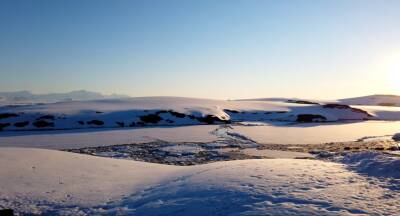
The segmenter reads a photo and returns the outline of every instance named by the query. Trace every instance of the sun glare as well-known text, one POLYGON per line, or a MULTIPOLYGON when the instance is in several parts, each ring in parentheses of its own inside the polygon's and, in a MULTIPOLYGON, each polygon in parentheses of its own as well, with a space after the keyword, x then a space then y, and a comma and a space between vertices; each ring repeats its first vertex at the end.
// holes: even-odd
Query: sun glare
POLYGON ((397 92, 400 92, 400 55, 399 55, 395 58, 391 59, 391 60, 388 65, 387 70, 387 78, 391 89, 397 92))

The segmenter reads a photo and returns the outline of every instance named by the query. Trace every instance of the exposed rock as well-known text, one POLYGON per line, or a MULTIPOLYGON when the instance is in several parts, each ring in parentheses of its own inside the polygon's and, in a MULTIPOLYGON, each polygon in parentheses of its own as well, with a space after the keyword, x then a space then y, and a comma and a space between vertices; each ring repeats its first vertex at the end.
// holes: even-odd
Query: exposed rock
POLYGON ((137 125, 136 124, 135 122, 131 122, 133 123, 129 124, 129 127, 133 127, 137 125))
POLYGON ((324 107, 322 108, 327 108, 334 109, 332 108, 341 109, 350 109, 352 108, 348 105, 340 104, 326 104, 322 106, 324 107))
POLYGON ((52 115, 43 115, 45 116, 41 116, 35 120, 46 120, 44 119, 49 120, 53 120, 56 118, 52 115))
POLYGON ((400 142, 400 133, 398 133, 396 134, 391 138, 394 140, 400 142))
POLYGON ((78 124, 83 125, 86 123, 83 121, 78 121, 77 120, 78 124))
POLYGON ((187 115, 182 113, 181 113, 173 111, 174 110, 169 110, 168 112, 172 115, 178 118, 183 118, 187 115))
POLYGON ((299 100, 288 100, 285 102, 289 103, 304 104, 321 105, 318 103, 309 101, 299 100))
POLYGON ((159 116, 155 114, 148 114, 150 115, 140 116, 140 120, 146 123, 153 123, 153 124, 157 123, 163 119, 159 116))
POLYGON ((53 122, 49 122, 45 120, 38 120, 32 123, 35 127, 41 128, 46 127, 54 127, 54 123, 53 122))
POLYGON ((11 209, 1 209, 0 211, 0 215, 3 216, 14 216, 14 211, 11 209))
POLYGON ((0 131, 1 131, 6 127, 10 126, 12 124, 8 123, 0 123, 0 131))
POLYGON ((117 145, 93 147, 65 150, 71 152, 106 157, 119 158, 156 163, 184 166, 202 164, 219 161, 246 159, 259 159, 259 156, 246 155, 239 151, 239 149, 236 145, 215 145, 215 142, 207 143, 172 143, 161 141, 155 141, 157 142, 129 144, 117 145))
POLYGON ((369 117, 372 117, 372 115, 365 111, 361 109, 354 108, 348 105, 338 104, 326 104, 322 106, 323 108, 334 109, 348 109, 352 111, 353 112, 360 113, 364 114, 369 117))
POLYGON ((314 122, 319 122, 328 120, 326 119, 327 118, 321 115, 305 114, 300 114, 296 116, 298 117, 297 118, 296 121, 299 122, 307 123, 314 122))
POLYGON ((10 118, 14 117, 18 117, 19 115, 15 113, 0 113, 0 119, 10 118))
POLYGON ((99 126, 104 125, 104 122, 100 120, 93 120, 85 122, 90 125, 95 125, 99 126))
POLYGON ((24 127, 28 125, 29 123, 29 121, 24 121, 22 122, 18 122, 14 123, 14 126, 17 127, 24 127))
POLYGON ((196 119, 200 122, 202 122, 208 124, 212 124, 217 122, 230 123, 230 121, 228 120, 224 120, 219 118, 219 117, 212 115, 208 115, 204 117, 197 117, 196 119))

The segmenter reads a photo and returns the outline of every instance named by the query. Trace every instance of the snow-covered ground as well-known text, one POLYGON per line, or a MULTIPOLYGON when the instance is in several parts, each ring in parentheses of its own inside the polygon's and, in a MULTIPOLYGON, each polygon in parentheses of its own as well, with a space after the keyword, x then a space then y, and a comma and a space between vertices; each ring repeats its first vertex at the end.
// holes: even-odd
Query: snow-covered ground
POLYGON ((6 131, 23 130, 42 130, 92 128, 137 127, 150 126, 173 126, 207 124, 216 124, 247 121, 247 122, 266 121, 305 122, 334 122, 348 120, 400 120, 400 108, 374 107, 352 107, 347 105, 333 104, 310 104, 276 101, 231 101, 170 97, 147 97, 141 98, 114 99, 91 101, 74 101, 45 104, 0 107, 0 130, 6 131))
POLYGON ((45 104, 0 107, 0 182, 0 209, 11 208, 18 214, 69 215, 397 215, 400 204, 400 159, 394 150, 364 151, 368 141, 378 142, 383 136, 387 145, 396 145, 400 125, 400 108, 367 104, 356 106, 339 105, 337 101, 332 102, 279 99, 259 99, 232 101, 168 97, 148 97, 84 101, 74 101, 45 104), (118 145, 131 150, 132 155, 148 154, 146 144, 156 146, 163 142, 158 153, 176 155, 183 154, 193 156, 210 152, 233 152, 235 161, 223 161, 210 163, 217 160, 203 161, 194 164, 209 163, 193 166, 176 166, 110 158, 118 152, 109 151, 118 145), (317 152, 300 152, 290 151, 290 145, 284 151, 272 147, 294 144, 319 147, 327 145, 322 143, 356 141, 351 143, 352 148, 363 142, 364 147, 358 152, 344 151, 326 152, 322 149, 317 152), (82 148, 101 148, 105 151, 94 152, 100 157, 57 150, 68 149, 83 153, 82 148), (270 158, 274 159, 238 160, 244 158, 270 158), (239 154, 245 154, 252 157, 243 157, 239 154), (383 121, 367 121, 363 120, 387 120, 383 121))
MULTIPOLYGON (((379 179, 359 173, 356 170, 363 170, 364 163, 352 164, 351 168, 341 164, 316 160, 286 159, 271 159, 222 162, 196 166, 180 167, 113 159, 108 159, 51 150, 11 148, 2 148, 0 152, 0 208, 12 208, 21 213, 41 213, 49 215, 129 215, 300 215, 397 215, 400 202, 400 193, 392 188, 397 186, 390 180, 396 176, 385 179, 379 179)), ((374 160, 375 156, 371 157, 367 155, 363 158, 373 160, 379 165, 381 160, 374 160)), ((386 173, 388 167, 383 166, 377 173, 386 173)), ((399 171, 394 163, 391 171, 399 171)))
POLYGON ((394 95, 370 95, 372 96, 367 96, 352 98, 338 100, 338 102, 345 104, 352 105, 363 105, 382 106, 400 106, 400 96, 394 95))

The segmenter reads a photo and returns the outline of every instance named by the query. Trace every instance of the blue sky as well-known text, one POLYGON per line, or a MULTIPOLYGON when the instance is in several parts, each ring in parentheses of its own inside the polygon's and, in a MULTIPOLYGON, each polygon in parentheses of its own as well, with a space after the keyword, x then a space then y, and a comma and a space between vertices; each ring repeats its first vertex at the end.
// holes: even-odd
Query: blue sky
POLYGON ((337 98, 379 93, 400 94, 400 66, 400 21, 400 1, 337 0, 303 1, 299 0, 285 1, 259 1, 181 0, 113 1, 91 0, 80 1, 2 0, 0 6, 0 91, 30 90, 37 93, 60 92, 83 89, 108 93, 118 93, 136 96, 154 96, 167 95, 226 99, 233 98, 276 97, 337 98))

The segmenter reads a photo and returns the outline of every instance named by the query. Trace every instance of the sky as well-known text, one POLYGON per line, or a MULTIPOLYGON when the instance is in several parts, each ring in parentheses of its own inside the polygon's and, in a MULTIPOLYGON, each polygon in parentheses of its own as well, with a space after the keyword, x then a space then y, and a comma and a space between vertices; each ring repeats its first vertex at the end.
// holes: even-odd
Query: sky
POLYGON ((158 0, 129 1, 79 0, 1 0, 0 5, 0 91, 30 90, 35 93, 64 92, 83 89, 105 93, 116 93, 134 96, 175 96, 228 99, 271 97, 288 97, 333 99, 374 94, 400 94, 400 1, 337 0, 293 0, 289 1, 247 0, 158 0))

